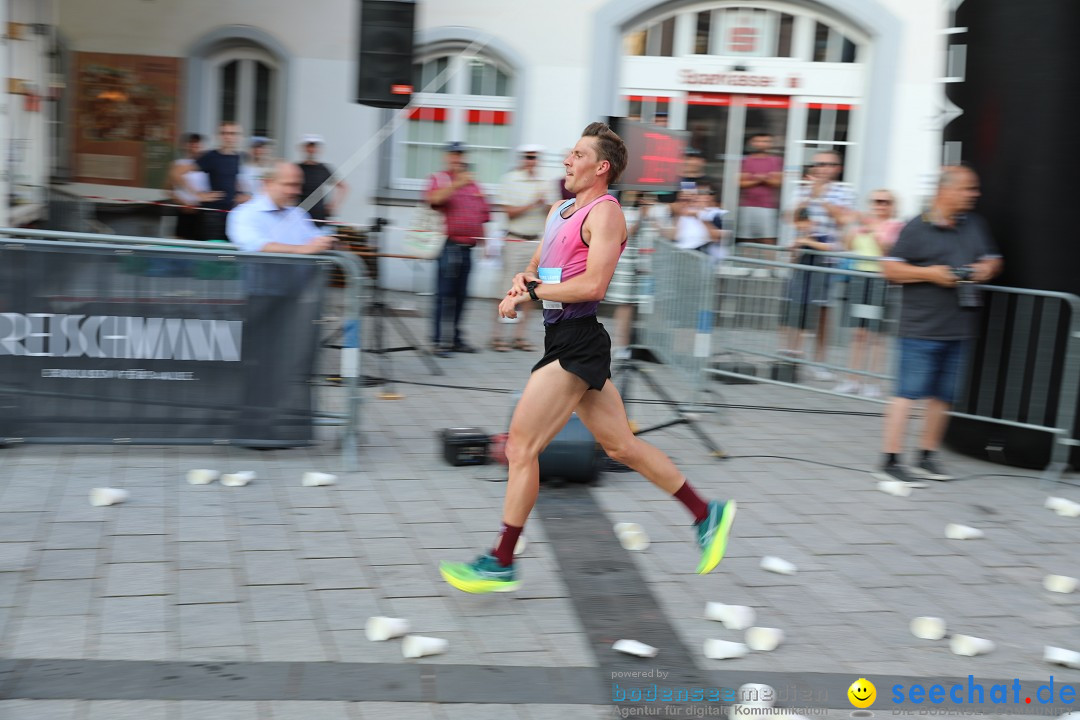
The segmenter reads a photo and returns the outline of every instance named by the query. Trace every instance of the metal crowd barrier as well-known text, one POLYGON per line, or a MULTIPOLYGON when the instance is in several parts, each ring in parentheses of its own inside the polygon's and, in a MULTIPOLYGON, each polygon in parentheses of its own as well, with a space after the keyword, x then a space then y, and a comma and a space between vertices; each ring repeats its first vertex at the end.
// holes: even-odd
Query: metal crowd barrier
MULTIPOLYGON (((898 327, 900 288, 888 285, 878 271, 841 268, 842 259, 857 265, 878 260, 844 253, 804 251, 801 262, 790 262, 790 249, 762 245, 738 245, 735 254, 720 265, 716 320, 721 362, 708 369, 711 374, 801 387, 827 393, 844 384, 859 385, 865 399, 881 400, 894 374, 893 355, 888 349, 898 327), (828 387, 800 384, 800 380, 828 383, 828 387)), ((836 392, 845 396, 852 392, 836 392)))
MULTIPOLYGON (((346 341, 340 358, 320 357, 319 328, 327 319, 307 316, 293 306, 303 305, 314 314, 321 308, 330 266, 339 267, 344 277, 342 324, 346 338, 359 338, 362 298, 367 284, 360 260, 348 252, 330 252, 319 255, 240 253, 231 245, 177 240, 5 228, 0 235, 0 356, 48 357, 53 365, 79 365, 79 369, 44 368, 39 376, 64 382, 75 380, 191 380, 200 374, 236 395, 236 382, 245 384, 238 406, 256 395, 251 407, 269 407, 294 426, 342 426, 341 455, 344 470, 356 469, 360 415, 360 343, 346 341), (262 302, 263 317, 289 319, 313 342, 294 351, 302 358, 288 367, 311 367, 315 375, 340 361, 345 396, 313 383, 310 409, 287 408, 277 401, 271 385, 250 386, 251 366, 240 380, 233 362, 255 362, 257 371, 283 380, 278 386, 286 397, 286 385, 294 380, 274 371, 274 359, 259 348, 278 347, 273 321, 250 328, 255 302, 262 302), (211 361, 184 365, 196 371, 161 371, 144 369, 162 359, 211 361), (38 308, 3 307, 5 293, 14 298, 22 288, 38 308), (14 277, 19 266, 34 268, 34 277, 14 277), (257 343, 241 358, 239 338, 257 343), (290 301, 289 288, 304 298, 304 303, 290 301), (180 309, 201 319, 174 318, 180 309)), ((140 390, 116 390, 113 398, 92 385, 75 393, 63 383, 55 390, 17 385, 10 376, 0 379, 0 393, 16 400, 32 395, 61 409, 66 399, 83 411, 98 402, 130 413, 128 437, 110 438, 72 434, 65 437, 64 412, 58 412, 49 436, 23 439, 4 432, 5 419, 0 416, 0 442, 259 445, 243 435, 247 423, 262 430, 257 412, 237 417, 238 437, 171 437, 160 429, 169 423, 198 425, 206 408, 218 413, 212 423, 236 409, 188 383, 142 383, 140 390), (140 423, 152 429, 139 436, 140 423), (185 392, 161 389, 168 386, 182 387, 185 392)), ((287 427, 268 446, 295 446, 287 427)), ((49 423, 48 412, 34 416, 36 422, 49 423)), ((72 421, 72 429, 86 428, 72 421)))
POLYGON ((65 232, 90 232, 93 228, 94 215, 93 206, 91 202, 78 195, 70 193, 56 187, 48 187, 47 192, 47 213, 45 224, 47 230, 65 232))
MULTIPOLYGON (((884 403, 895 384, 895 341, 903 288, 886 285, 879 273, 838 267, 840 261, 871 262, 875 259, 841 253, 807 253, 834 264, 810 265, 763 258, 783 258, 789 250, 756 245, 743 248, 719 267, 715 344, 720 351, 706 374, 743 381, 760 382, 884 403), (879 388, 875 393, 836 392, 845 380, 879 388), (805 330, 803 347, 791 347, 792 332, 805 330), (824 327, 825 340, 818 355, 816 343, 824 327)), ((1073 294, 996 286, 980 286, 983 303, 981 330, 951 416, 1051 434, 1054 440, 1047 477, 1059 477, 1068 464, 1070 450, 1080 444, 1074 437, 1080 382, 1080 299, 1073 294)), ((692 313, 685 311, 682 323, 687 323, 692 313)))
POLYGON ((713 259, 700 251, 679 249, 668 240, 656 239, 652 244, 650 271, 645 278, 644 298, 640 305, 641 321, 638 330, 638 343, 651 349, 662 362, 685 371, 700 387, 711 356, 712 325, 716 295, 716 274, 713 259))

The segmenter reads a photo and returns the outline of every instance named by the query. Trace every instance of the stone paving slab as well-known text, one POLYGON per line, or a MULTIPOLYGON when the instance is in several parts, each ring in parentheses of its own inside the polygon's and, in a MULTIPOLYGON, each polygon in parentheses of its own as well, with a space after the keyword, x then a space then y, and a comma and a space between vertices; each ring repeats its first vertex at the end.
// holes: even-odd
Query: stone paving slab
MULTIPOLYGON (((367 616, 377 613, 411 617, 419 631, 452 638, 451 653, 430 662, 584 667, 598 664, 547 541, 546 518, 537 513, 524 531, 530 545, 522 561, 523 589, 513 597, 477 598, 454 593, 438 579, 438 560, 471 558, 495 537, 503 489, 500 467, 449 468, 442 459, 434 436, 444 426, 473 426, 502 432, 534 357, 526 353, 482 353, 439 361, 447 376, 431 377, 413 354, 394 357, 394 376, 426 385, 397 384, 403 401, 382 402, 366 389, 360 472, 340 474, 335 488, 300 488, 299 476, 308 469, 339 471, 334 446, 262 453, 236 448, 79 447, 19 446, 0 450, 0 657, 153 660, 295 660, 405 664, 398 648, 367 643, 361 632, 367 616), (190 487, 182 475, 192 467, 257 470, 259 478, 250 488, 190 487), (90 509, 86 493, 106 480, 132 490, 131 503, 90 509)), ((678 426, 645 436, 670 454, 705 495, 737 498, 742 506, 727 560, 710 576, 698 577, 686 511, 635 474, 605 474, 592 493, 611 523, 631 520, 646 525, 654 544, 631 559, 701 670, 819 670, 965 676, 969 672, 1042 679, 1053 670, 1039 659, 1043 643, 1080 649, 1079 595, 1053 596, 1040 588, 1044 573, 1075 574, 1079 521, 1060 518, 1041 506, 1050 489, 1027 472, 946 454, 950 468, 977 479, 934 485, 903 499, 879 493, 867 471, 876 465, 881 419, 864 415, 881 407, 769 386, 713 384, 705 401, 735 405, 701 417, 702 425, 732 457, 724 462, 710 458, 688 428, 678 426), (758 609, 759 621, 785 628, 790 641, 775 652, 723 663, 699 655, 704 637, 739 638, 701 616, 707 599, 748 604, 758 609), (992 637, 1000 648, 990 656, 964 660, 906 633, 906 622, 920 614, 942 615, 953 629, 992 637), (975 525, 988 533, 983 541, 948 541, 942 532, 949 521, 975 525), (800 566, 796 576, 771 575, 757 566, 763 554, 779 554, 800 566)), ((111 709, 69 701, 36 701, 34 717, 97 717, 111 709)), ((644 426, 670 417, 669 410, 648 402, 648 391, 638 382, 628 396, 628 414, 644 426)), ((168 702, 146 705, 144 717, 195 717, 200 706, 168 702)), ((362 703, 325 709, 328 717, 387 717, 379 705, 362 703)), ((441 708, 410 702, 392 717, 454 717, 441 708)), ((684 379, 661 369, 665 384, 677 397, 693 397, 684 379)), ((237 705, 238 717, 278 717, 277 709, 237 705)), ((516 715, 531 720, 561 712, 521 706, 516 715)), ((474 343, 481 344, 488 322, 473 309, 474 343)), ((18 717, 30 707, 5 700, 0 717, 18 717)), ((1059 487, 1052 492, 1080 500, 1075 488, 1059 487)))

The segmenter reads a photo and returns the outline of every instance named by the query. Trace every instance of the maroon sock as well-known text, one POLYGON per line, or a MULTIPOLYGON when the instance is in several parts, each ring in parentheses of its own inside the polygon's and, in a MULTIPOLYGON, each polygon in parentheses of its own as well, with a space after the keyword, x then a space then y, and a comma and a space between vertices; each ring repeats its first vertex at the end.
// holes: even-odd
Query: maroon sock
POLYGON ((700 522, 706 518, 708 514, 708 506, 706 501, 700 497, 688 481, 684 481, 683 485, 674 493, 674 497, 684 504, 687 508, 694 516, 695 520, 695 524, 700 522))
POLYGON ((524 527, 516 527, 503 523, 502 528, 494 546, 492 553, 500 565, 504 567, 509 566, 513 561, 513 555, 515 547, 524 527))

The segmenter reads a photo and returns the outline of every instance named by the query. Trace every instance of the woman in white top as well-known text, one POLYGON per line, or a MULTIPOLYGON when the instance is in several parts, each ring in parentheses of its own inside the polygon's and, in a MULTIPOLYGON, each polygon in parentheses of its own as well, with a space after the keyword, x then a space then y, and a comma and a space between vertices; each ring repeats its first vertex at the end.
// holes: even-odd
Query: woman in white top
POLYGON ((208 176, 198 169, 195 161, 202 153, 202 136, 197 133, 189 133, 184 136, 184 157, 175 160, 170 168, 167 179, 167 188, 173 202, 179 206, 178 210, 175 236, 181 239, 202 240, 201 214, 200 204, 221 198, 221 193, 210 191, 208 176))

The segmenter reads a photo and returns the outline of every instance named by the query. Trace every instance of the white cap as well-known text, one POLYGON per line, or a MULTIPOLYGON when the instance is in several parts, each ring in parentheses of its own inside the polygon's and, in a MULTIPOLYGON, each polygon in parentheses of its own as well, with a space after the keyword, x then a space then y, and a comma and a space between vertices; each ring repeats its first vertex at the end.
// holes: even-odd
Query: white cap
POLYGON ((316 134, 305 134, 302 138, 300 145, 304 145, 313 143, 318 144, 324 144, 323 136, 316 134))
POLYGON ((519 154, 524 154, 533 153, 538 155, 544 153, 544 148, 542 145, 534 144, 527 144, 521 145, 516 149, 519 154))

